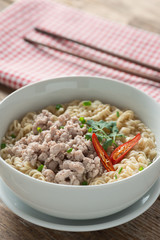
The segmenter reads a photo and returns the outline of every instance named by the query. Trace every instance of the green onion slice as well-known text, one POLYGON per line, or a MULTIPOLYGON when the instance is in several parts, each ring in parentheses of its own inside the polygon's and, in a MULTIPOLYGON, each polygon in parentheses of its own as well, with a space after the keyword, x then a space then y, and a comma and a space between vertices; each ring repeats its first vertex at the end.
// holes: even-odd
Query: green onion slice
POLYGON ((13 133, 11 136, 12 138, 16 138, 16 137, 13 133))
POLYGON ((139 169, 139 171, 142 171, 144 169, 143 166, 140 166, 139 169))
POLYGON ((123 167, 121 167, 118 173, 120 174, 123 169, 123 167))
POLYGON ((1 149, 4 149, 6 146, 6 144, 4 143, 1 144, 1 149))
POLYGON ((63 107, 62 106, 61 104, 57 104, 56 106, 56 110, 58 110, 63 107))
POLYGON ((80 117, 79 120, 82 124, 85 124, 86 122, 87 121, 83 118, 85 117, 80 117))
POLYGON ((64 129, 64 126, 60 126, 59 129, 64 129))
POLYGON ((37 170, 41 172, 44 166, 42 163, 37 169, 37 170))
POLYGON ((88 132, 91 133, 93 129, 91 127, 90 129, 89 127, 88 132))
POLYGON ((84 181, 80 184, 83 185, 88 185, 88 182, 86 181, 84 181))
POLYGON ((87 101, 83 102, 83 105, 86 106, 91 106, 91 101, 87 101))
POLYGON ((43 130, 39 127, 37 127, 37 131, 41 133, 42 131, 43 130))
POLYGON ((72 152, 73 149, 71 148, 67 150, 67 154, 68 153, 72 152))
POLYGON ((117 118, 120 116, 119 111, 116 112, 117 118))
POLYGON ((117 179, 117 175, 115 173, 115 179, 117 179))

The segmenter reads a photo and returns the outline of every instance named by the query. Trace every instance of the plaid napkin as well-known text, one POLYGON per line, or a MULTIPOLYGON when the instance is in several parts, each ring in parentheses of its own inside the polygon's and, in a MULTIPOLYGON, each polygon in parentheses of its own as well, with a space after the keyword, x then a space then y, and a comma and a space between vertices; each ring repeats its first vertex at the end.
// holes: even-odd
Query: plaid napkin
POLYGON ((0 82, 15 89, 30 83, 63 75, 80 75, 101 76, 113 78, 131 84, 145 92, 160 102, 160 84, 149 80, 125 73, 109 68, 69 55, 43 47, 34 46, 24 41, 22 37, 26 36, 32 39, 51 44, 58 47, 71 50, 96 57, 99 59, 104 59, 121 64, 123 66, 131 66, 136 69, 140 69, 145 72, 149 73, 153 73, 160 76, 160 73, 136 65, 102 53, 65 41, 58 41, 48 36, 43 35, 34 31, 34 27, 39 27, 46 30, 57 33, 70 38, 92 44, 104 49, 112 50, 118 53, 123 54, 141 61, 160 67, 160 36, 156 34, 106 20, 100 18, 48 0, 21 0, 12 5, 0 14, 0 82))

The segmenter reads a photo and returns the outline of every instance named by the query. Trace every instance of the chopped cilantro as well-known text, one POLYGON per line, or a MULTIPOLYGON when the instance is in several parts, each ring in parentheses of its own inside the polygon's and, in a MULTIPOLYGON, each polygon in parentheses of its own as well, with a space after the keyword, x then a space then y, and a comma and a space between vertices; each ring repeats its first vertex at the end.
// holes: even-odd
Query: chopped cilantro
MULTIPOLYGON (((85 139, 93 141, 92 140, 92 136, 93 132, 91 133, 88 132, 85 136, 85 139)), ((97 137, 99 142, 102 142, 104 138, 102 135, 98 134, 96 134, 97 137)))
POLYGON ((4 143, 1 144, 1 149, 4 149, 6 146, 6 144, 4 143))
POLYGON ((99 142, 101 142, 103 147, 106 152, 107 150, 107 148, 113 144, 117 145, 116 144, 115 141, 117 138, 124 137, 124 135, 123 134, 119 134, 119 131, 117 127, 116 121, 111 121, 107 122, 102 120, 99 121, 89 120, 86 122, 88 129, 92 129, 92 132, 88 131, 88 132, 85 136, 85 137, 87 140, 91 140, 92 138, 92 133, 96 133, 97 139, 98 137, 99 142))
POLYGON ((144 169, 143 166, 140 166, 139 169, 139 171, 142 171, 144 169))
POLYGON ((110 139, 109 136, 103 143, 103 147, 106 152, 108 148, 108 147, 112 145, 113 141, 111 137, 110 139))
POLYGON ((63 107, 62 106, 61 104, 57 104, 56 106, 56 110, 58 110, 63 107))
POLYGON ((68 153, 72 152, 73 149, 71 148, 67 150, 67 154, 68 153))
POLYGON ((120 116, 119 111, 116 112, 117 118, 120 116))
POLYGON ((15 138, 17 137, 13 134, 11 134, 12 139, 13 138, 15 138))
POLYGON ((39 127, 37 127, 37 130, 40 134, 42 131, 43 130, 39 127))
POLYGON ((64 129, 64 126, 60 126, 59 129, 64 129))
POLYGON ((113 143, 117 148, 118 146, 118 145, 113 139, 113 143))
POLYGON ((85 135, 85 139, 88 140, 92 140, 92 133, 88 133, 85 135))
POLYGON ((42 163, 37 169, 37 170, 41 172, 44 166, 42 163))
POLYGON ((102 132, 100 133, 107 134, 102 130, 107 129, 111 132, 114 133, 118 133, 118 129, 116 123, 116 121, 112 121, 108 122, 101 120, 100 121, 88 120, 87 123, 88 126, 92 127, 93 130, 97 132, 102 132))
POLYGON ((86 122, 87 121, 83 118, 85 117, 80 117, 79 120, 82 124, 85 124, 86 122))
POLYGON ((80 184, 83 185, 88 185, 88 182, 86 181, 84 181, 80 184))
POLYGON ((91 106, 91 101, 87 101, 83 102, 83 105, 86 106, 91 106))
POLYGON ((123 167, 121 167, 118 173, 120 174, 123 169, 123 167))
POLYGON ((83 128, 84 126, 84 124, 80 125, 80 128, 83 128))

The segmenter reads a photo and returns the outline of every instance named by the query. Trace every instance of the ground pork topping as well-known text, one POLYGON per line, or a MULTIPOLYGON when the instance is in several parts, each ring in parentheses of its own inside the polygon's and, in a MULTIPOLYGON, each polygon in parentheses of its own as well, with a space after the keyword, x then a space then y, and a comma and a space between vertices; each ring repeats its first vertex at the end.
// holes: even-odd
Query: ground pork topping
POLYGON ((84 181, 88 181, 93 178, 102 174, 104 170, 99 158, 96 153, 92 144, 90 140, 85 139, 85 134, 87 133, 87 129, 85 125, 82 128, 81 123, 77 117, 72 117, 68 114, 64 114, 59 116, 57 120, 53 122, 53 116, 50 112, 46 110, 42 110, 40 114, 36 116, 35 121, 33 125, 33 133, 28 136, 24 137, 18 141, 16 143, 10 150, 11 154, 22 157, 23 161, 28 161, 35 168, 41 164, 44 164, 43 168, 42 173, 47 181, 52 182, 63 184, 76 185, 80 185, 84 181), (43 131, 38 132, 37 128, 39 128, 43 131))
POLYGON ((44 130, 51 128, 49 127, 52 126, 52 120, 51 122, 52 115, 49 111, 45 110, 42 110, 42 114, 41 112, 40 114, 36 116, 35 121, 33 125, 33 130, 34 134, 38 134, 37 127, 42 128, 40 129, 44 130))

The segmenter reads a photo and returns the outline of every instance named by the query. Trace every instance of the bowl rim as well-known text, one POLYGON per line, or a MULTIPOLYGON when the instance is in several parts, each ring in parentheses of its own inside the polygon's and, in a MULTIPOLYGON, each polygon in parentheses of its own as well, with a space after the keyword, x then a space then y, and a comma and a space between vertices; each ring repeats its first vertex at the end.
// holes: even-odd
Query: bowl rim
MULTIPOLYGON (((153 162, 141 171, 138 172, 126 178, 116 181, 108 183, 96 185, 73 185, 59 184, 45 181, 34 178, 26 174, 25 174, 9 165, 0 155, 0 161, 5 165, 18 174, 23 177, 27 179, 26 180, 40 184, 44 184, 51 185, 55 187, 68 188, 74 188, 78 189, 83 188, 83 189, 94 188, 103 188, 111 186, 115 183, 117 185, 127 181, 127 180, 131 180, 140 174, 142 174, 152 167, 152 166, 156 164, 156 162, 160 161, 160 155, 156 154, 158 155, 153 159, 153 162)), ((149 95, 143 91, 130 84, 119 80, 106 77, 96 76, 83 75, 77 76, 78 75, 66 76, 62 76, 64 75, 57 77, 39 81, 37 82, 30 83, 16 90, 3 99, 0 103, 0 106, 11 97, 13 97, 18 93, 25 90, 26 89, 34 87, 37 85, 58 80, 71 79, 82 79, 86 78, 91 79, 91 78, 96 79, 100 79, 102 80, 114 82, 120 85, 123 85, 128 87, 138 92, 143 95, 147 98, 149 99, 155 104, 160 107, 160 104, 153 98, 149 95)))
POLYGON ((2 100, 0 103, 0 105, 4 102, 9 98, 17 93, 18 93, 26 89, 26 88, 33 87, 37 85, 42 84, 49 82, 58 80, 75 78, 82 79, 86 78, 91 79, 91 78, 98 79, 102 79, 102 80, 114 82, 120 85, 123 85, 135 90, 146 97, 147 97, 157 105, 160 107, 160 103, 158 102, 153 98, 145 92, 139 89, 135 86, 117 79, 106 77, 86 75, 74 75, 68 76, 63 75, 53 78, 45 79, 38 81, 30 83, 22 87, 21 87, 10 94, 3 99, 2 100))

